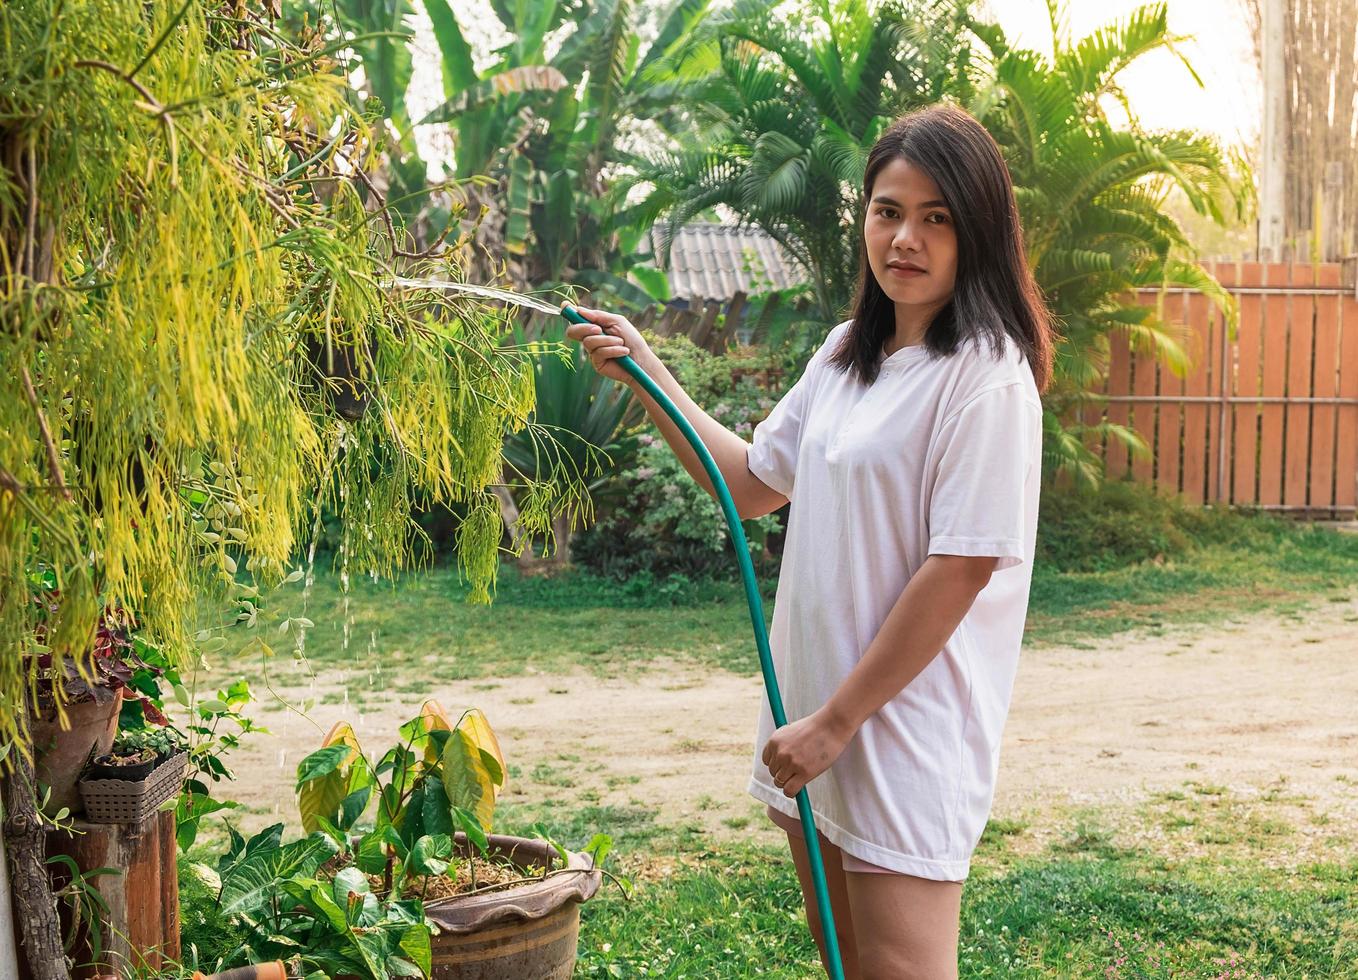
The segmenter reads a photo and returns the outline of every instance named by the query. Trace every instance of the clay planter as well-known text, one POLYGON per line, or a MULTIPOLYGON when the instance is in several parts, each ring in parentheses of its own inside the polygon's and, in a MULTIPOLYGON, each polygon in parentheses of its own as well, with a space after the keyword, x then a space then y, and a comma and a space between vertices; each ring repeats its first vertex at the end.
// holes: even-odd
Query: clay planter
POLYGON ((102 755, 110 751, 116 731, 124 691, 118 689, 108 703, 101 704, 90 702, 66 705, 67 727, 62 729, 55 708, 30 720, 30 733, 35 755, 35 779, 51 787, 51 797, 47 811, 55 813, 60 807, 68 807, 73 815, 79 815, 83 809, 76 782, 91 755, 102 755))
MULTIPOLYGON (((431 980, 570 980, 575 965, 579 926, 579 904, 591 898, 600 887, 602 872, 590 870, 590 857, 569 852, 569 871, 535 881, 484 893, 453 897, 425 903, 426 916, 433 924, 431 980)), ((560 855, 545 841, 499 835, 489 836, 490 855, 507 857, 521 869, 535 864, 556 871, 560 866, 560 855)), ((456 851, 464 857, 472 852, 463 834, 456 835, 456 851)))

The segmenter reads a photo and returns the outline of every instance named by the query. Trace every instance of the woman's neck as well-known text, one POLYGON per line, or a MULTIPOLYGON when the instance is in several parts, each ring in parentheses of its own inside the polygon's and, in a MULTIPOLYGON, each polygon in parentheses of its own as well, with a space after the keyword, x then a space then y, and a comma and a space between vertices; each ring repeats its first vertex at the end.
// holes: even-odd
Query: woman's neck
POLYGON ((895 307, 895 335, 884 343, 884 349, 887 356, 904 347, 923 345, 929 324, 939 308, 921 309, 907 306, 898 303, 895 307))

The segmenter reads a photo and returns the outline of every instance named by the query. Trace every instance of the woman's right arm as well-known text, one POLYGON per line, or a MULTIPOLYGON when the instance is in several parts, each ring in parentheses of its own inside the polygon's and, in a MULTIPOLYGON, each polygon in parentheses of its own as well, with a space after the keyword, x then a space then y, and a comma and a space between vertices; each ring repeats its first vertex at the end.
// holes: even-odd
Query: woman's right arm
POLYGON ((767 514, 783 506, 788 498, 771 488, 752 473, 746 464, 750 445, 710 416, 690 398, 630 322, 620 315, 576 306, 576 310, 592 323, 569 325, 566 336, 581 342, 598 374, 629 385, 681 463, 699 485, 716 498, 713 485, 693 448, 675 423, 635 379, 612 360, 629 354, 673 402, 698 435, 711 454, 727 485, 740 518, 749 519, 767 514))

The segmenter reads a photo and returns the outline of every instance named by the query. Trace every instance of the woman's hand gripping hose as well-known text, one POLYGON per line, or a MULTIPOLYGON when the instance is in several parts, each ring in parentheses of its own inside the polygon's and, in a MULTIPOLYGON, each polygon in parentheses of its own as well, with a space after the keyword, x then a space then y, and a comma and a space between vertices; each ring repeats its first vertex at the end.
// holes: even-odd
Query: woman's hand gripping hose
MULTIPOLYGON (((787 721, 773 666, 763 611, 752 562, 738 511, 720 470, 695 430, 663 390, 644 372, 631 355, 631 350, 648 350, 638 332, 624 319, 589 310, 604 323, 595 323, 567 304, 560 311, 569 322, 593 328, 589 331, 572 331, 568 334, 583 343, 598 373, 623 383, 629 377, 635 380, 658 404, 686 437, 711 481, 724 516, 743 581, 768 699, 776 729, 785 727, 787 721)), ((808 796, 803 786, 796 795, 824 938, 826 960, 832 980, 844 980, 826 877, 808 796)))

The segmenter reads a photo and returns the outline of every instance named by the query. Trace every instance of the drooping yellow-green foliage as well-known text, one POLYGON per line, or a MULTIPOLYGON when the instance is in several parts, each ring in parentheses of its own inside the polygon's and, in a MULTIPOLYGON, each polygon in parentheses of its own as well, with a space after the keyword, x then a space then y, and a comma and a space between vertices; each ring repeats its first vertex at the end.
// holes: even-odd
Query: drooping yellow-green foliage
MULTIPOLYGON (((446 502, 464 515, 456 547, 477 601, 489 601, 500 540, 500 515, 488 486, 501 478, 503 437, 525 425, 533 403, 533 373, 522 352, 497 345, 504 325, 485 307, 389 289, 396 243, 368 175, 381 159, 329 49, 285 40, 248 5, 221 0, 9 0, 0 10, 0 358, 6 387, 0 414, 0 743, 21 731, 25 693, 39 678, 39 655, 80 661, 103 609, 130 610, 147 637, 182 658, 190 650, 195 599, 207 595, 239 597, 248 613, 261 591, 283 580, 325 507, 343 523, 343 560, 359 570, 390 573, 408 556, 410 501, 446 502)), ((530 486, 532 531, 550 534, 550 514, 579 501, 584 488, 557 474, 530 486)), ((402 270, 457 277, 437 260, 396 259, 402 270)))

